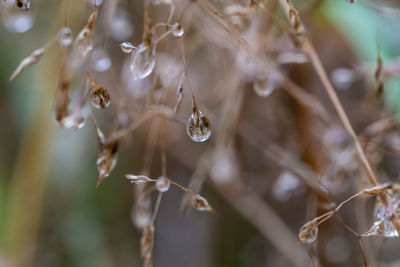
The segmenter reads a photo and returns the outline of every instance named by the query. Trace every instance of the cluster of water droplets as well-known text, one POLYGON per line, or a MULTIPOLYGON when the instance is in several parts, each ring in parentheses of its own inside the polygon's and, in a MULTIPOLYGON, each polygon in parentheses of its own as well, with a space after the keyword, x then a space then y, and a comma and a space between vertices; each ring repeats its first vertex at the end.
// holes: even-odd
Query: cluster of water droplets
POLYGON ((388 237, 399 237, 395 227, 391 220, 393 216, 400 224, 400 192, 392 192, 387 195, 388 205, 386 208, 378 198, 374 210, 374 222, 371 228, 365 235, 368 236, 376 236, 376 235, 388 237))

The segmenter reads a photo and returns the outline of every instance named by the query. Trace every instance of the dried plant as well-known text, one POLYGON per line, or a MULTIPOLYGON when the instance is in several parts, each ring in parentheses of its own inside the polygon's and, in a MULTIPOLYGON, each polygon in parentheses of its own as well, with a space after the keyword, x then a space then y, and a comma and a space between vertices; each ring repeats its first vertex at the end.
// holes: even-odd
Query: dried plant
MULTIPOLYGON (((126 34, 131 23, 127 20, 122 28, 104 23, 105 18, 110 17, 124 5, 117 0, 106 1, 91 1, 91 12, 81 30, 74 38, 68 23, 68 11, 64 24, 46 44, 21 61, 11 77, 11 82, 47 55, 48 50, 58 44, 65 55, 54 100, 54 117, 58 127, 82 129, 89 117, 93 124, 98 145, 96 166, 98 170, 97 187, 117 168, 118 150, 129 145, 128 141, 133 132, 150 120, 151 124, 147 131, 143 168, 125 176, 134 186, 133 222, 141 233, 140 251, 144 267, 154 266, 154 249, 158 228, 156 222, 163 196, 174 187, 184 192, 182 207, 218 214, 219 210, 200 193, 207 180, 222 197, 260 231, 293 266, 311 266, 312 261, 322 264, 323 260, 313 244, 324 231, 323 223, 334 217, 358 240, 364 265, 379 263, 369 249, 375 241, 370 237, 400 237, 400 184, 393 178, 381 180, 382 164, 385 156, 399 157, 400 151, 386 141, 394 134, 399 138, 396 128, 398 120, 385 105, 380 105, 388 89, 384 89, 387 80, 400 74, 399 60, 384 62, 379 39, 376 51, 376 66, 358 63, 351 68, 340 68, 332 72, 331 80, 311 37, 315 28, 306 14, 317 8, 320 2, 304 7, 301 1, 280 0, 222 1, 194 0, 144 0, 142 33, 140 41, 126 34), (269 188, 277 200, 285 199, 302 186, 308 190, 309 198, 303 198, 308 220, 300 229, 297 238, 288 225, 267 203, 269 188), (367 86, 373 88, 377 98, 352 101, 365 104, 373 115, 359 123, 350 112, 345 110, 346 104, 332 85, 342 90, 352 87, 357 81, 371 79, 367 86), (368 221, 369 228, 349 226, 342 209, 346 203, 368 200, 374 202, 374 209, 363 208, 363 216, 354 216, 359 225, 368 221), (167 140, 167 136, 182 136, 182 132, 192 141, 204 149, 201 155, 188 148, 184 154, 167 140), (167 168, 167 160, 171 157, 194 172, 185 186, 167 168), (251 162, 268 162, 272 169, 263 171, 279 177, 265 187, 261 181, 253 178, 254 167, 251 162), (151 169, 155 147, 159 147, 161 160, 158 175, 151 169), (113 114, 112 127, 102 121, 106 114, 113 114), (265 100, 258 115, 253 111, 261 100, 265 100), (170 134, 168 125, 177 123, 170 134), (261 156, 245 157, 250 152, 261 156), (298 245, 297 239, 310 247, 298 245), (325 100, 317 90, 328 96, 325 100), (344 195, 352 195, 340 202, 344 195), (96 49, 102 49, 100 54, 96 55, 96 49), (116 47, 120 55, 114 55, 116 47), (161 17, 159 10, 165 11, 161 17)), ((371 10, 380 16, 398 16, 399 10, 384 4, 360 0, 347 3, 371 10)), ((18 1, 15 6, 29 12, 37 1, 18 1)), ((13 9, 4 0, 0 11, 6 15, 13 9)), ((65 0, 63 11, 71 8, 65 0)))

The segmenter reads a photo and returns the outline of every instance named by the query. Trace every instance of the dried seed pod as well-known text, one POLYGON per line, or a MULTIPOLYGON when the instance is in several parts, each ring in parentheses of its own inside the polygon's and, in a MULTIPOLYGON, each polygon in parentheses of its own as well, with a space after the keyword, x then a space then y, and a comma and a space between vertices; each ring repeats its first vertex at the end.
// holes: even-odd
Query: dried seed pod
POLYGON ((97 182, 96 187, 100 185, 104 180, 111 172, 114 168, 117 162, 118 154, 117 156, 118 145, 118 141, 114 140, 110 140, 106 139, 96 123, 94 123, 96 130, 98 142, 97 160, 96 162, 99 173, 99 176, 97 182))
POLYGON ((131 183, 140 184, 150 182, 154 182, 154 180, 146 176, 142 175, 136 175, 126 174, 125 177, 131 181, 131 183))
POLYGON ((77 52, 79 56, 84 57, 86 57, 92 49, 93 47, 93 34, 94 24, 96 20, 98 12, 98 8, 95 4, 94 10, 90 16, 87 24, 81 31, 76 38, 73 44, 73 48, 75 52, 77 52))
POLYGON ((63 120, 69 115, 68 110, 69 105, 71 101, 68 92, 68 90, 70 83, 69 81, 65 80, 63 76, 62 75, 59 87, 56 93, 55 101, 54 106, 54 113, 55 121, 57 122, 58 126, 66 128, 71 127, 67 119, 67 121, 63 120))
POLYGON ((186 125, 186 129, 187 133, 192 140, 196 142, 203 142, 207 140, 211 135, 212 130, 211 125, 207 117, 205 117, 197 107, 194 96, 193 98, 192 107, 192 113, 188 120, 186 125))
POLYGON ((301 242, 305 244, 310 244, 315 241, 318 235, 318 227, 316 219, 311 221, 305 224, 300 228, 298 237, 301 242))
POLYGON ((171 183, 171 182, 168 178, 164 176, 160 176, 156 181, 156 187, 159 192, 167 192, 169 190, 171 183))
POLYGON ((208 202, 205 198, 198 194, 197 195, 193 194, 191 194, 190 197, 191 203, 193 207, 194 208, 200 211, 208 211, 212 212, 213 210, 211 206, 210 206, 208 202))
POLYGON ((90 101, 93 106, 98 109, 103 109, 107 107, 111 104, 111 99, 109 94, 106 89, 92 81, 91 84, 91 88, 90 101))
POLYGON ((36 50, 32 52, 30 56, 22 60, 21 62, 13 73, 10 78, 10 81, 14 80, 16 78, 22 73, 24 69, 38 62, 39 61, 46 50, 47 49, 45 45, 44 47, 37 49, 36 50))
POLYGON ((136 51, 132 56, 132 61, 130 65, 130 69, 135 80, 140 79, 144 79, 150 75, 153 71, 155 66, 155 47, 153 46, 148 46, 143 43, 138 46, 138 47, 136 51))

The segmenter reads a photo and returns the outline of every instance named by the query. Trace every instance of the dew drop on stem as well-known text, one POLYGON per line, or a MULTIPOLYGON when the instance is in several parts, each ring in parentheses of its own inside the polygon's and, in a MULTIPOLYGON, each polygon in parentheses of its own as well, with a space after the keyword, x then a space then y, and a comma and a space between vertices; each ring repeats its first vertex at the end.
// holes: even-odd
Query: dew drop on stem
POLYGON ((167 192, 169 190, 171 183, 171 182, 168 178, 164 176, 160 176, 156 181, 156 187, 159 192, 167 192))
POLYGON ((61 46, 69 46, 73 43, 73 39, 71 29, 68 27, 62 27, 59 32, 59 42, 61 46))
POLYGON ((213 211, 212 207, 210 206, 208 202, 205 198, 198 194, 196 195, 194 194, 190 196, 191 203, 193 207, 194 208, 200 211, 213 211))
POLYGON ((281 79, 279 74, 274 72, 265 77, 257 80, 253 82, 253 88, 256 94, 262 97, 266 97, 272 94, 274 90, 276 90, 280 85, 281 79))
POLYGON ((300 231, 298 236, 300 241, 305 244, 310 244, 316 240, 318 236, 318 227, 316 222, 314 221, 310 221, 301 227, 300 231))
POLYGON ((174 23, 172 26, 172 35, 176 37, 180 37, 183 36, 184 32, 184 28, 178 23, 174 23))
POLYGON ((120 47, 122 51, 123 52, 127 54, 129 54, 135 51, 136 49, 136 48, 131 42, 127 42, 127 41, 122 43, 121 42, 120 47))
POLYGON ((153 46, 149 46, 142 43, 138 47, 135 54, 132 55, 132 61, 130 65, 130 69, 132 73, 134 79, 144 79, 150 75, 153 71, 155 66, 155 47, 153 46))
POLYGON ((194 97, 193 96, 192 109, 192 113, 187 122, 186 126, 186 130, 188 135, 193 141, 198 142, 203 142, 207 140, 208 140, 211 135, 212 130, 211 125, 207 117, 205 117, 202 113, 197 107, 194 97))
POLYGON ((91 104, 96 108, 99 109, 103 109, 108 107, 111 103, 111 99, 109 94, 106 89, 92 81, 90 99, 91 104))

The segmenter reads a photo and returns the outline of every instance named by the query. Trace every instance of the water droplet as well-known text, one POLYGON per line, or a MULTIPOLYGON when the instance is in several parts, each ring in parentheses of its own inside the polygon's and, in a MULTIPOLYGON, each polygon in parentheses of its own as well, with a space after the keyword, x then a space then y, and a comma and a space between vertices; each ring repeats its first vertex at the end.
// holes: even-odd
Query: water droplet
POLYGON ((90 63, 93 69, 94 69, 98 72, 104 72, 108 70, 111 67, 112 63, 110 58, 105 50, 101 48, 97 48, 93 50, 90 56, 90 63))
POLYGON ((60 45, 65 46, 70 46, 72 44, 73 40, 71 29, 68 27, 62 27, 59 32, 59 41, 60 45))
POLYGON ((157 179, 156 183, 156 187, 159 192, 165 192, 169 190, 171 183, 171 182, 168 178, 164 176, 161 176, 157 179))
POLYGON ((136 53, 132 55, 132 62, 130 66, 130 69, 135 80, 136 79, 143 79, 147 77, 153 72, 155 65, 155 47, 151 46, 147 46, 144 44, 140 44, 136 51, 136 53))
POLYGON ((231 181, 238 171, 238 166, 233 148, 225 146, 219 146, 213 155, 213 164, 210 170, 210 176, 213 181, 218 184, 222 183, 226 183, 231 181))
POLYGON ((341 165, 345 165, 349 163, 353 157, 354 153, 353 144, 347 133, 340 127, 335 126, 330 128, 324 133, 323 138, 323 145, 327 150, 332 160, 334 160, 337 164, 341 165))
POLYGON ((310 221, 301 227, 300 231, 298 236, 300 241, 305 244, 310 244, 315 241, 318 235, 318 229, 317 225, 315 221, 310 221))
POLYGON ((5 27, 9 32, 22 33, 23 33, 31 29, 33 25, 34 21, 32 14, 29 12, 20 10, 12 11, 8 6, 4 6, 5 9, 9 8, 9 10, 5 10, 5 11, 2 15, 2 20, 5 27))
POLYGON ((349 89, 356 78, 356 74, 353 70, 346 68, 338 68, 331 73, 331 78, 336 88, 341 90, 345 90, 349 89))
POLYGON ((400 206, 400 196, 399 192, 395 191, 387 191, 387 197, 388 205, 386 208, 383 204, 378 197, 374 210, 374 223, 368 232, 363 235, 368 236, 374 236, 378 235, 388 237, 398 237, 398 234, 391 220, 392 216, 395 216, 399 222, 400 206))
POLYGON ((187 133, 192 140, 196 142, 203 142, 207 140, 211 135, 211 125, 207 117, 203 116, 202 112, 197 108, 194 98, 193 97, 192 108, 193 106, 193 111, 187 122, 186 127, 186 129, 187 133))
POLYGON ((93 6, 97 5, 95 6, 100 6, 103 2, 103 0, 90 0, 90 1, 93 6))
POLYGON ((59 121, 58 126, 65 128, 68 128, 75 127, 76 130, 83 128, 87 121, 89 114, 89 110, 87 106, 85 105, 85 101, 84 97, 80 96, 74 96, 70 102, 69 98, 66 94, 68 106, 64 117, 62 117, 59 121))
POLYGON ((178 23, 174 23, 172 26, 172 35, 176 37, 180 37, 183 36, 184 32, 184 28, 178 23))
POLYGON ((151 182, 155 181, 150 178, 146 176, 142 175, 134 175, 129 174, 125 175, 127 179, 128 179, 132 182, 130 183, 140 184, 150 182, 151 182))
POLYGON ((110 19, 108 24, 110 28, 109 32, 110 32, 111 36, 114 40, 119 41, 128 40, 132 35, 134 30, 133 26, 131 22, 130 14, 125 10, 123 9, 117 8, 110 18, 110 19))
POLYGON ((262 97, 266 97, 270 95, 276 89, 280 86, 281 80, 282 79, 279 73, 277 72, 272 72, 265 78, 259 79, 257 80, 253 83, 253 87, 256 94, 262 97))
POLYGON ((121 43, 120 45, 122 52, 127 53, 125 54, 129 54, 132 53, 135 49, 136 51, 136 47, 130 42, 126 42, 128 41, 121 43))
POLYGON ((94 82, 92 82, 92 86, 90 98, 90 101, 93 106, 98 109, 103 109, 107 107, 111 104, 111 99, 109 94, 106 89, 101 86, 98 85, 94 82))
POLYGON ((272 194, 275 199, 279 201, 284 202, 288 201, 292 195, 293 191, 298 188, 300 184, 299 179, 292 173, 287 171, 283 171, 276 181, 273 186, 272 190, 272 194))
POLYGON ((200 195, 199 194, 195 195, 194 194, 190 196, 192 206, 196 209, 200 211, 213 211, 212 207, 211 207, 206 199, 200 195))
POLYGON ((141 229, 145 227, 151 223, 151 214, 149 210, 151 203, 148 199, 144 199, 138 203, 135 204, 135 207, 132 214, 132 219, 134 224, 137 228, 141 229))
POLYGON ((272 72, 264 78, 258 79, 253 83, 253 87, 256 94, 262 97, 266 97, 270 95, 276 89, 280 86, 281 80, 281 75, 277 72, 272 72))

